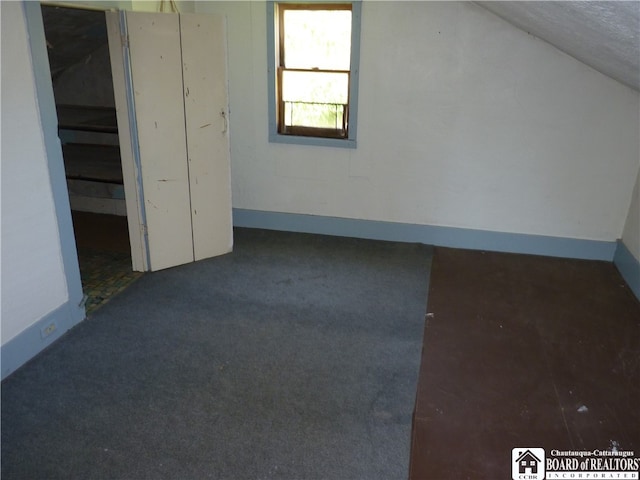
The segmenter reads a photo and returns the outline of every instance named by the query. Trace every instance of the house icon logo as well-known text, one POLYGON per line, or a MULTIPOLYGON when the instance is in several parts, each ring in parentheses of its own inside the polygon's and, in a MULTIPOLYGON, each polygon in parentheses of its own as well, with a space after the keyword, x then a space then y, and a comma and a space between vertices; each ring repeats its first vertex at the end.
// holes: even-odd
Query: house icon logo
POLYGON ((512 451, 512 480, 543 480, 545 477, 545 453, 543 448, 514 448, 512 451))

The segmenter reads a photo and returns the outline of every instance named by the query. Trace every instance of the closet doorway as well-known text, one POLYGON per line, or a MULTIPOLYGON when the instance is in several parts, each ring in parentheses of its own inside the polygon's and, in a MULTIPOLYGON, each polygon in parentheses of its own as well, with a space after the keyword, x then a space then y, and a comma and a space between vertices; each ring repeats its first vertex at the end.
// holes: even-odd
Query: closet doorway
POLYGON ((66 178, 87 314, 93 311, 140 276, 140 272, 133 272, 125 198, 114 92, 105 15, 105 11, 83 8, 72 8, 43 4, 41 8, 58 120, 58 133, 62 146, 66 178))
MULTIPOLYGON (((115 11, 69 8, 53 4, 42 4, 42 10, 67 181, 84 288, 90 302, 92 295, 87 283, 98 273, 88 270, 87 265, 101 265, 98 269, 104 274, 107 266, 128 265, 116 275, 126 283, 138 277, 138 272, 159 270, 228 253, 233 247, 230 171, 228 87, 226 69, 226 24, 223 17, 209 15, 115 11), (105 262, 85 258, 85 248, 110 254, 105 262), (128 255, 121 264, 114 255, 128 255)), ((120 291, 121 284, 107 285, 108 295, 120 291)))

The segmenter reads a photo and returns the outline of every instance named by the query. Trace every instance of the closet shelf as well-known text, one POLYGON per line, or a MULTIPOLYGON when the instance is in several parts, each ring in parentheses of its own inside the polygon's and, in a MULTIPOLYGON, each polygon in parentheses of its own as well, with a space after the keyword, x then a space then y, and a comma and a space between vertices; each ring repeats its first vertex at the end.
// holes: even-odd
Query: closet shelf
POLYGON ((66 175, 70 179, 80 179, 122 184, 123 179, 120 155, 120 151, 118 146, 97 145, 81 144, 67 144, 63 146, 63 153, 66 175))
POLYGON ((107 107, 102 107, 71 105, 57 105, 58 122, 60 130, 70 130, 109 133, 118 133, 116 114, 115 108, 107 107))

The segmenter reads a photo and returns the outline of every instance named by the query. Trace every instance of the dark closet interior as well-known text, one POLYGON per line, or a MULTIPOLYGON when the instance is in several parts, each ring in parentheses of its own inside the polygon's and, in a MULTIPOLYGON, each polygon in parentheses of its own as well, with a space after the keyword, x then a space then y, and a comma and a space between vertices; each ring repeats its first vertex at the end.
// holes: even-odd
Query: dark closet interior
POLYGON ((89 313, 128 285, 140 273, 132 272, 124 189, 106 21, 104 11, 42 5, 42 13, 58 120, 58 132, 62 147, 66 177, 86 306, 89 313))

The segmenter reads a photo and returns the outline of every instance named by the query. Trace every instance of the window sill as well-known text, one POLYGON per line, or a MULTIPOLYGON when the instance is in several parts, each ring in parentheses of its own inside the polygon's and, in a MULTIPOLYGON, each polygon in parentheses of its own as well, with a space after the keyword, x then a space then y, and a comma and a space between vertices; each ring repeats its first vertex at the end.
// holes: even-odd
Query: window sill
POLYGON ((345 138, 347 139, 314 137, 307 136, 285 135, 269 133, 269 143, 278 143, 317 146, 335 147, 355 149, 357 145, 356 139, 345 138))

